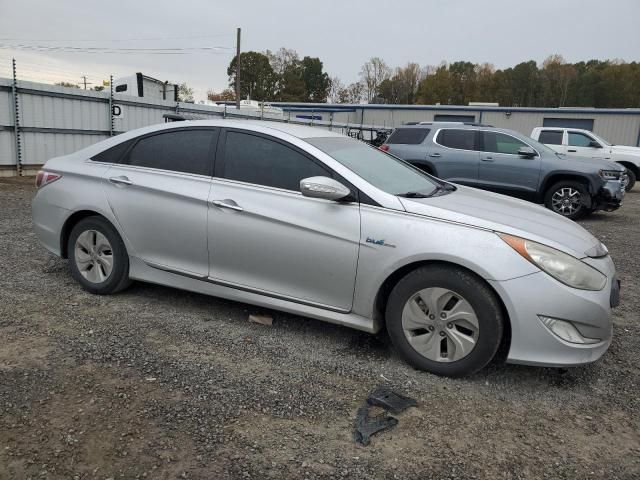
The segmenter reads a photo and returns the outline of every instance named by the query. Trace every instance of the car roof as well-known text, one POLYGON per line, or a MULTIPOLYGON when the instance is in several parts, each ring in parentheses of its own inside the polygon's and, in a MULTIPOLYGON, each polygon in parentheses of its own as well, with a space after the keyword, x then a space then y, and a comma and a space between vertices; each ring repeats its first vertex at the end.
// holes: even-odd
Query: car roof
POLYGON ((270 120, 242 120, 220 119, 212 120, 190 120, 174 122, 156 125, 148 129, 148 132, 174 128, 180 128, 198 126, 209 126, 235 128, 266 132, 270 130, 285 133, 301 139, 323 137, 344 137, 344 135, 330 131, 325 128, 318 126, 314 127, 270 120))

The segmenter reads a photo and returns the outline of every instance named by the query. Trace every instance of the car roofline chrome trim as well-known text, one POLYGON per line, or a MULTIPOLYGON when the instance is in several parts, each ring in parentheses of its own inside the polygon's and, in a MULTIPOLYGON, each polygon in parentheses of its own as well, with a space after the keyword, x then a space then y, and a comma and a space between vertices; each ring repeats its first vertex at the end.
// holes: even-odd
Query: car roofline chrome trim
POLYGON ((207 275, 183 270, 156 263, 143 260, 145 264, 152 268, 206 282, 221 286, 277 299, 330 311, 343 314, 349 314, 351 310, 302 299, 243 285, 214 278, 207 275))

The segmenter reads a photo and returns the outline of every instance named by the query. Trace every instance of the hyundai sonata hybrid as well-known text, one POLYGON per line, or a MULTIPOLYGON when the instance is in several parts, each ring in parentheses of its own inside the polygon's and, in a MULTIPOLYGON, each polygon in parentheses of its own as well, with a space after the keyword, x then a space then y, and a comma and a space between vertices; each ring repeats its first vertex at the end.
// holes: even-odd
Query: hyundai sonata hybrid
POLYGON ((364 143, 323 129, 278 123, 216 120, 177 122, 127 132, 66 156, 50 159, 37 175, 33 212, 35 230, 44 247, 68 261, 72 275, 86 291, 97 294, 112 294, 126 288, 132 280, 151 282, 297 314, 374 333, 385 327, 400 355, 413 366, 439 375, 462 376, 483 368, 503 345, 510 363, 564 367, 594 362, 609 348, 612 332, 611 309, 618 304, 619 284, 607 248, 579 225, 542 207, 516 199, 442 181, 364 143))

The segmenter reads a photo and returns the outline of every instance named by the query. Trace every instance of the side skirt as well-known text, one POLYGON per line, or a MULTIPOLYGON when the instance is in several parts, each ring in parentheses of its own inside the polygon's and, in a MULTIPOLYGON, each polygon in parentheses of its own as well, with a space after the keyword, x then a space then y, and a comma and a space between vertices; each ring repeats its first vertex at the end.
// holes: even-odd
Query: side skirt
POLYGON ((130 256, 130 279, 147 282, 194 292, 281 311, 349 327, 369 333, 377 333, 382 327, 381 323, 353 313, 344 313, 329 309, 295 302, 224 285, 211 281, 206 277, 200 277, 192 276, 186 273, 182 274, 174 273, 164 268, 153 267, 136 257, 130 256))

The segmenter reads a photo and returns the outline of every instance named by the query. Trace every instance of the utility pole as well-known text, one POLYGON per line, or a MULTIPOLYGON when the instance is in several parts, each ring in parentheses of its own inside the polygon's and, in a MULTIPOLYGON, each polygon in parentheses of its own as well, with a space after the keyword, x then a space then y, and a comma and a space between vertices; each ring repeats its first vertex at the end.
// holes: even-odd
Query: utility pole
POLYGON ((88 83, 89 85, 93 83, 91 82, 87 82, 87 76, 85 75, 86 76, 81 76, 82 80, 83 78, 84 90, 88 89, 87 88, 88 83))
POLYGON ((240 63, 241 37, 241 28, 237 27, 237 38, 236 61, 236 72, 235 87, 236 105, 236 109, 239 110, 240 108, 240 83, 241 67, 240 63))

